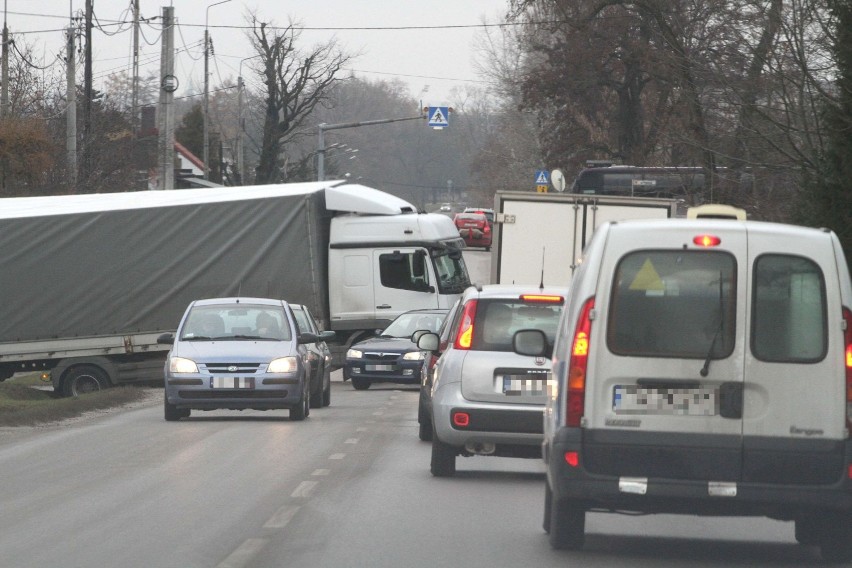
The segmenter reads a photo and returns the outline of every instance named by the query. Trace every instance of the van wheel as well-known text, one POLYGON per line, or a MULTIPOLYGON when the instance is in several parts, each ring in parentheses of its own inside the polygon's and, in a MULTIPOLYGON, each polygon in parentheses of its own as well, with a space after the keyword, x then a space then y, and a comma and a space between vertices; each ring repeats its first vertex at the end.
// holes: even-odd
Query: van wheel
POLYGON ((422 392, 421 395, 418 407, 419 439, 422 441, 432 441, 432 425, 431 418, 428 412, 426 412, 422 392))
POLYGON ((822 518, 822 523, 819 540, 821 555, 825 561, 833 563, 847 563, 852 561, 852 515, 848 513, 831 513, 822 518))
POLYGON ((331 380, 329 375, 327 383, 323 389, 322 400, 322 406, 326 407, 330 405, 331 401, 331 380))
POLYGON ((814 518, 808 517, 803 518, 797 518, 795 521, 795 538, 797 542, 803 545, 815 545, 819 543, 820 527, 814 518))
POLYGON ((584 542, 585 520, 585 508, 582 502, 574 500, 565 500, 558 503, 551 493, 550 506, 550 522, 549 541, 552 548, 560 550, 577 550, 582 548, 584 542))
POLYGON ((551 529, 551 522, 552 498, 553 500, 552 491, 547 480, 545 486, 545 500, 544 504, 543 527, 544 532, 549 534, 551 529))
POLYGON ((370 381, 364 379, 358 378, 353 378, 351 379, 353 387, 357 390, 368 390, 371 385, 370 381))
POLYGON ((456 472, 456 450, 451 446, 440 441, 433 431, 432 438, 431 470, 432 476, 441 477, 448 477, 453 476, 456 472))
POLYGON ((108 378, 103 370, 93 365, 82 365, 71 368, 66 374, 62 385, 64 396, 75 397, 80 395, 98 391, 109 387, 110 385, 108 378))

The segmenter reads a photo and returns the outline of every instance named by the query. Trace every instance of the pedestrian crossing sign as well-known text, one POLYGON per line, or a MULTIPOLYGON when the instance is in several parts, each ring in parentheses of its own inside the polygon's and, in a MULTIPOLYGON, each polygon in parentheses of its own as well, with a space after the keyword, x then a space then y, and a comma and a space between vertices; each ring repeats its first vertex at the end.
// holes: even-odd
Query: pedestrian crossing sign
POLYGON ((435 128, 444 128, 449 126, 449 107, 429 107, 428 116, 428 126, 435 128))
POLYGON ((537 191, 541 192, 540 186, 549 186, 549 178, 547 170, 537 170, 535 173, 535 184, 537 187, 537 191))

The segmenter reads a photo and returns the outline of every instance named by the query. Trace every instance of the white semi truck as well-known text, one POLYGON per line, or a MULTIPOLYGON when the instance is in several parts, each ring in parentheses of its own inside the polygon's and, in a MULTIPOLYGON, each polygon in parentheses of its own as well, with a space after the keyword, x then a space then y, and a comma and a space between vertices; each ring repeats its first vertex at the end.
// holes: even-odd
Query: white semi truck
POLYGON ((418 308, 449 308, 470 282, 461 252, 464 244, 451 220, 444 215, 419 213, 413 204, 370 187, 332 181, 279 185, 0 199, 0 381, 22 371, 48 372, 55 391, 70 395, 123 383, 163 381, 163 362, 169 345, 157 344, 157 336, 175 330, 190 300, 234 296, 278 298, 308 306, 324 329, 336 331, 335 362, 341 362, 347 346, 391 322, 399 313, 418 308))
POLYGON ((568 284, 587 241, 598 226, 606 221, 620 221, 632 219, 679 217, 682 203, 679 199, 620 196, 605 196, 568 193, 539 193, 526 191, 498 191, 495 195, 494 207, 495 219, 491 252, 491 282, 501 284, 541 284, 556 286, 568 284))

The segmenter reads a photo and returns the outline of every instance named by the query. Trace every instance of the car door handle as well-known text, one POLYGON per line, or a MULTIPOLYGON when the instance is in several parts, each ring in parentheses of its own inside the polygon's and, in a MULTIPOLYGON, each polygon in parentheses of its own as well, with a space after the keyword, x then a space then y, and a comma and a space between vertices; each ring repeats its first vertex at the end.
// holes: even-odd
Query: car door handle
POLYGON ((381 305, 376 306, 376 309, 390 309, 393 307, 387 304, 383 304, 381 305))

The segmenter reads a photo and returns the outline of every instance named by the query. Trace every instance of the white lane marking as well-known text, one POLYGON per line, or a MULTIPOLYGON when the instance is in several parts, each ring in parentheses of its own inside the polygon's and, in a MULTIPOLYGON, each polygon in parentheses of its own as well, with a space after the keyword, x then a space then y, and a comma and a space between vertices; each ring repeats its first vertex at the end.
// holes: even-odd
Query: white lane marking
POLYGON ((357 438, 350 438, 345 441, 346 444, 357 444, 359 441, 359 439, 357 438))
POLYGON ((359 427, 355 430, 358 432, 361 432, 368 431, 368 428, 364 427, 359 427))
POLYGON ((398 396, 394 395, 395 396, 389 396, 390 400, 394 400, 398 399, 398 396))
POLYGON ((264 528, 277 529, 285 528, 299 510, 301 506, 284 505, 264 524, 264 528))
POLYGON ((371 413, 375 416, 380 416, 384 414, 383 410, 371 413))
POLYGON ((262 539, 252 538, 245 541, 221 563, 217 565, 217 568, 242 568, 247 565, 252 558, 266 545, 268 539, 262 539))
POLYGON ((312 476, 324 476, 329 475, 330 471, 329 469, 316 469, 312 474, 312 476))
POLYGON ((344 458, 346 454, 344 453, 338 453, 330 455, 328 459, 333 460, 340 460, 344 458))
POLYGON ((315 487, 319 483, 316 481, 303 481, 296 488, 291 495, 291 497, 298 498, 305 498, 309 497, 315 487))

